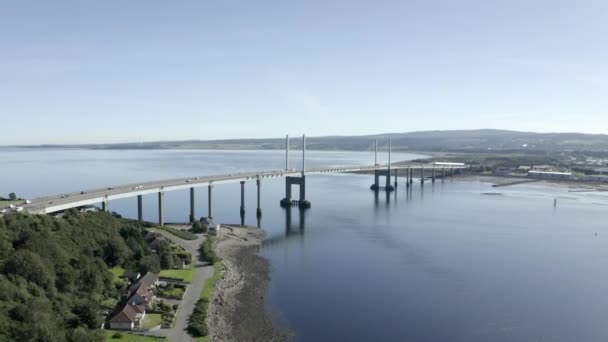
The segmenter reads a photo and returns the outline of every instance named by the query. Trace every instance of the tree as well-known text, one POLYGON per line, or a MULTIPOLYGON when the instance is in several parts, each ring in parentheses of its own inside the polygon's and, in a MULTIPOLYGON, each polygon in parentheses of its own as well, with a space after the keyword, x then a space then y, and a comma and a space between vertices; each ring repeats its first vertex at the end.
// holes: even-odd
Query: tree
POLYGON ((158 243, 156 250, 158 256, 160 260, 160 267, 163 269, 169 269, 173 268, 175 262, 173 254, 169 242, 163 240, 158 243))
POLYGON ((142 273, 152 272, 153 273, 159 273, 161 268, 160 265, 160 261, 158 256, 153 254, 152 255, 148 255, 143 257, 140 262, 139 264, 139 268, 142 273))
POLYGON ((94 302, 89 300, 85 300, 78 304, 73 308, 73 312, 79 319, 81 324, 82 324, 90 329, 96 329, 101 325, 101 321, 99 313, 100 309, 98 304, 94 302))
POLYGON ((39 255, 27 250, 18 250, 9 257, 6 261, 3 268, 3 273, 6 274, 20 276, 29 281, 45 289, 49 289, 53 286, 54 280, 47 267, 42 260, 39 255))
POLYGON ((115 236, 109 240, 104 249, 104 259, 108 265, 113 266, 117 266, 122 265, 123 262, 130 257, 130 250, 123 239, 119 237, 115 236))
POLYGON ((208 227, 207 229, 207 225, 204 222, 196 221, 194 223, 193 221, 191 232, 196 234, 207 233, 208 227))
POLYGON ((12 191, 9 195, 9 200, 14 201, 18 200, 17 199, 17 195, 13 192, 12 191))

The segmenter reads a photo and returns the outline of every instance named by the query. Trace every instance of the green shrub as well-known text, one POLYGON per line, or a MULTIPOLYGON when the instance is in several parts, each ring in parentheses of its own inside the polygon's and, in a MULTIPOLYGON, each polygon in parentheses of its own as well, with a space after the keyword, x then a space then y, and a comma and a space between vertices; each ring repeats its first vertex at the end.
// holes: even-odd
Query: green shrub
POLYGON ((121 339, 123 337, 122 333, 118 332, 117 332, 113 334, 112 337, 114 339, 121 339))
POLYGON ((192 225, 191 232, 196 234, 207 233, 208 229, 206 223, 199 221, 194 221, 192 225))
POLYGON ((213 242, 213 238, 209 237, 204 240, 203 242, 199 248, 200 257, 202 261, 205 261, 209 263, 214 264, 220 260, 220 259, 216 254, 214 248, 213 242))
POLYGON ((208 335, 208 328, 206 322, 207 313, 209 302, 209 300, 205 298, 200 298, 197 302, 194 309, 192 314, 189 319, 188 332, 194 337, 200 337, 208 335))

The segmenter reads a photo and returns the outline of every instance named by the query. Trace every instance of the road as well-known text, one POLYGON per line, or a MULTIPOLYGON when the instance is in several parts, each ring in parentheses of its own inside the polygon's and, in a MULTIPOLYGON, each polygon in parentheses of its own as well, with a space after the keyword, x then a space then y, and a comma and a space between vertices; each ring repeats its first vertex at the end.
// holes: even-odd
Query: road
POLYGON ((199 261, 199 255, 198 248, 204 240, 204 236, 200 236, 195 240, 185 240, 175 236, 163 230, 153 230, 159 232, 183 248, 192 253, 194 260, 195 274, 193 282, 188 286, 177 312, 174 327, 170 329, 163 329, 146 333, 144 335, 162 336, 167 337, 169 341, 195 341, 186 331, 189 318, 194 309, 196 303, 200 297, 202 291, 206 280, 213 276, 214 270, 213 266, 208 266, 199 261))

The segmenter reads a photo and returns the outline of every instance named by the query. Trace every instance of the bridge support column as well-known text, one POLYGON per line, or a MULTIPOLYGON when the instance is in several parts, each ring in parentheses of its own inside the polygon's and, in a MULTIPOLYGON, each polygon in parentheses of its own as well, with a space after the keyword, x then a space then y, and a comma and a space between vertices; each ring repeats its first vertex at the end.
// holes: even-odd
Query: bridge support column
POLYGON ((243 217, 245 214, 245 181, 240 181, 241 196, 240 215, 243 217))
POLYGON ((396 191, 398 184, 398 169, 395 169, 394 172, 394 188, 396 191))
POLYGON ((209 183, 208 188, 208 219, 213 219, 212 206, 212 194, 213 184, 211 183, 209 183))
POLYGON ((410 181, 409 183, 411 169, 409 168, 407 168, 406 171, 406 187, 409 188, 410 186, 410 181))
POLYGON ((413 178, 414 170, 411 168, 409 169, 410 173, 409 171, 410 176, 409 181, 410 185, 413 184, 413 178))
POLYGON ((164 193, 163 192, 159 192, 158 195, 158 212, 159 224, 160 226, 164 226, 164 205, 163 201, 164 197, 164 193))
POLYGON ((454 169, 452 168, 450 168, 450 176, 453 177, 454 175, 454 169))
POLYGON ((379 170, 374 170, 374 182, 370 188, 370 189, 375 191, 379 190, 380 186, 379 185, 379 179, 380 175, 379 170))
POLYGON ((138 216, 138 221, 143 221, 143 197, 142 195, 138 195, 137 198, 138 216))
POLYGON ((445 177, 445 168, 442 168, 442 181, 444 181, 445 177))
POLYGON ((261 180, 259 179, 256 180, 257 190, 257 204, 256 215, 259 219, 262 215, 261 204, 260 205, 261 185, 261 180))
POLYGON ((435 169, 433 166, 432 171, 432 183, 435 183, 435 169))
POLYGON ((195 209, 195 191, 194 187, 191 187, 190 190, 190 223, 192 223, 196 220, 195 209))
POLYGON ((424 177, 424 166, 421 166, 421 177, 420 182, 421 180, 421 185, 424 185, 425 180, 424 177))

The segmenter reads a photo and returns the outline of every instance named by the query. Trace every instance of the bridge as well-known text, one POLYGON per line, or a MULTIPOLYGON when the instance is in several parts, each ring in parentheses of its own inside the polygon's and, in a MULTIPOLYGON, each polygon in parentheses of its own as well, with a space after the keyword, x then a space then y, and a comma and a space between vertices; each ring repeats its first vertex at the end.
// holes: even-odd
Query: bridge
POLYGON ((240 182, 241 186, 240 211, 242 218, 245 213, 245 182, 250 181, 255 181, 257 186, 257 202, 256 215, 261 218, 262 212, 260 201, 262 180, 276 178, 286 178, 286 184, 285 196, 280 202, 282 207, 298 206, 301 210, 310 208, 311 204, 306 198, 306 175, 312 175, 330 173, 374 173, 374 182, 369 188, 374 191, 394 191, 398 185, 397 177, 400 170, 405 170, 406 187, 412 186, 415 173, 417 172, 422 186, 427 179, 434 182, 436 178, 444 178, 448 175, 453 175, 455 170, 466 168, 465 164, 447 163, 421 164, 407 163, 391 164, 391 144, 389 140, 389 159, 387 164, 379 164, 377 159, 378 151, 377 139, 375 143, 375 161, 374 165, 306 168, 306 137, 302 136, 302 164, 300 169, 289 168, 289 138, 287 135, 285 144, 286 158, 285 170, 275 170, 192 177, 130 184, 43 197, 33 199, 22 206, 25 211, 35 214, 49 214, 63 211, 67 209, 101 204, 102 210, 109 211, 110 201, 126 198, 136 197, 138 206, 138 220, 143 221, 143 195, 158 194, 158 210, 159 224, 164 226, 164 194, 170 191, 190 189, 190 222, 194 221, 196 217, 195 206, 195 188, 208 187, 208 218, 213 219, 213 190, 215 185, 240 182), (291 194, 291 188, 295 185, 299 186, 299 200, 293 200, 291 194), (386 178, 385 186, 381 186, 379 180, 382 176, 386 178), (425 179, 425 174, 430 176, 425 179), (393 184, 390 179, 395 179, 393 184))

